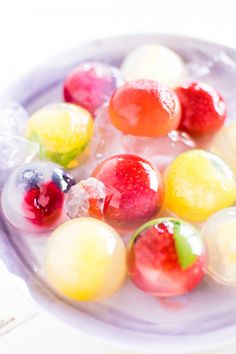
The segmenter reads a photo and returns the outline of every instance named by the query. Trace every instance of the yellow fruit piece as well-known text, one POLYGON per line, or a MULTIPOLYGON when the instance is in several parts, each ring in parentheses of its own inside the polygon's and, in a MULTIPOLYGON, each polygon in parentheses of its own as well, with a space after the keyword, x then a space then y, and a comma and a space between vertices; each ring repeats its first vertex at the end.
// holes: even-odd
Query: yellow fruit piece
POLYGON ((26 137, 30 140, 38 142, 40 146, 40 158, 49 159, 62 165, 67 168, 71 161, 75 160, 78 155, 84 150, 91 139, 93 134, 93 121, 92 117, 88 111, 78 106, 67 103, 58 103, 56 104, 48 105, 38 111, 31 116, 26 127, 26 137))
POLYGON ((110 296, 117 291, 124 281, 126 272, 125 251, 125 247, 120 237, 113 228, 101 221, 91 218, 79 218, 67 222, 55 230, 49 240, 47 245, 45 259, 45 273, 50 284, 60 293, 72 299, 83 301, 90 301, 102 299, 110 296))
POLYGON ((214 154, 201 150, 192 150, 179 155, 170 165, 167 170, 165 176, 166 191, 165 200, 165 207, 177 215, 187 220, 199 222, 206 220, 213 213, 221 209, 232 205, 236 198, 236 182, 233 173, 226 163, 221 158, 214 154))

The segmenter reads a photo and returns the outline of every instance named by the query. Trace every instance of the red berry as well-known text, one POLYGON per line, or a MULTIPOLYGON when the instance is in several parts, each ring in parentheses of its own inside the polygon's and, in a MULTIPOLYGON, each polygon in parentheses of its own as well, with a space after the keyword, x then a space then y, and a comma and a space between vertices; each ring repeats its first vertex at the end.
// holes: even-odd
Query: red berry
POLYGON ((62 213, 63 209, 64 195, 62 191, 58 187, 55 183, 50 181, 42 184, 38 187, 30 188, 26 193, 23 200, 23 207, 26 213, 26 217, 30 222, 39 226, 44 227, 52 226, 58 220, 62 213))
POLYGON ((204 246, 198 233, 191 225, 177 219, 165 218, 149 221, 139 229, 131 240, 128 249, 127 262, 128 260, 128 272, 134 284, 144 291, 153 295, 160 296, 174 296, 183 294, 194 288, 201 280, 205 274, 206 262, 206 252, 204 246))
POLYGON ((148 161, 136 156, 126 154, 114 156, 102 162, 93 172, 93 176, 104 183, 109 192, 107 196, 104 208, 104 220, 114 227, 123 230, 133 229, 139 226, 144 222, 156 216, 163 202, 163 182, 160 174, 148 161))
POLYGON ((182 106, 182 116, 180 125, 179 129, 187 132, 191 135, 197 137, 201 137, 201 136, 214 133, 221 128, 224 123, 226 116, 226 109, 225 104, 222 97, 212 88, 208 85, 203 83, 194 82, 187 85, 177 88, 176 91, 182 106))
POLYGON ((136 80, 138 81, 129 82, 117 89, 110 100, 109 109, 109 116, 114 126, 125 134, 148 137, 163 136, 172 130, 177 129, 180 121, 180 107, 178 99, 172 91, 155 81, 149 80, 136 80))

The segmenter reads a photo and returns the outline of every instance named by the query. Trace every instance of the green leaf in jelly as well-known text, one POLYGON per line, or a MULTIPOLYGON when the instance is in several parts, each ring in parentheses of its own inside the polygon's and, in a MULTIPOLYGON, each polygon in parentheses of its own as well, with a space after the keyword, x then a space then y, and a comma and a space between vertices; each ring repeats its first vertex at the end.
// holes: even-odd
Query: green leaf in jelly
POLYGON ((176 221, 175 220, 174 227, 174 232, 175 246, 178 257, 178 260, 181 267, 184 270, 192 266, 195 261, 197 256, 193 253, 191 245, 188 239, 188 237, 182 235, 181 232, 181 223, 176 221))

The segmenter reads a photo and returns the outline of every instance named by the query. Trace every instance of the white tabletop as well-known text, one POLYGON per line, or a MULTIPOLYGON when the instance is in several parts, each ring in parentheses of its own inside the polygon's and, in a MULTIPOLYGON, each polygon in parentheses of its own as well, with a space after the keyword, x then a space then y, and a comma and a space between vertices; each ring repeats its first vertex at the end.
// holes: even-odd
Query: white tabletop
MULTIPOLYGON (((235 15, 236 5, 234 0, 161 0, 63 0, 0 0, 0 41, 1 45, 0 58, 0 92, 31 68, 62 51, 75 46, 82 42, 97 38, 127 33, 162 32, 180 34, 211 40, 236 47, 236 28, 235 15)), ((5 266, 0 262, 0 354, 49 354, 53 353, 62 354, 103 354, 114 353, 125 354, 125 352, 109 348, 104 344, 95 343, 68 326, 38 309, 30 300, 25 289, 20 282, 16 288, 5 266)), ((236 352, 236 346, 217 350, 217 354, 230 354, 236 352)))

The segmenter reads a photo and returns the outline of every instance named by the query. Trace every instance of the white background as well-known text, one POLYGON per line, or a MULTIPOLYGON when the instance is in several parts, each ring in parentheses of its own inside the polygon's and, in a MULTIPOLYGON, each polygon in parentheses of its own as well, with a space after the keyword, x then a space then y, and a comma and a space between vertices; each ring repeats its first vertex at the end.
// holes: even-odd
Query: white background
MULTIPOLYGON (((180 34, 211 40, 236 47, 236 5, 234 0, 116 0, 54 0, 0 0, 0 92, 24 73, 38 64, 62 51, 75 46, 82 42, 97 38, 126 33, 161 32, 180 34)), ((44 314, 39 314, 35 309, 37 315, 23 325, 0 337, 0 354, 7 354, 89 354, 110 354, 114 351, 92 343, 85 338, 78 337, 78 333, 44 314)), ((21 294, 6 285, 8 281, 1 282, 3 275, 0 268, 0 293, 4 294, 5 299, 10 298, 10 293, 14 292, 16 302, 21 294)), ((227 354, 236 353, 236 349, 228 349, 223 352, 227 354)), ((220 350, 217 350, 217 354, 224 353, 220 350)), ((11 306, 11 302, 7 305, 11 306)))

